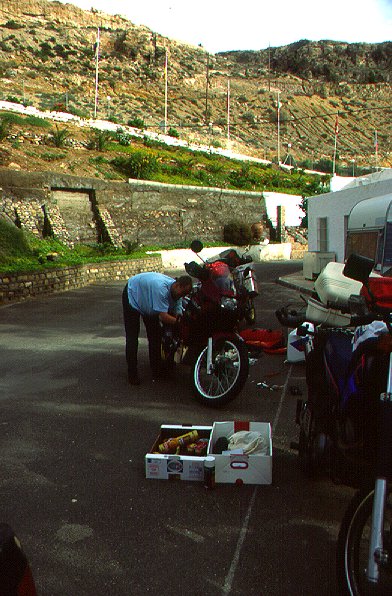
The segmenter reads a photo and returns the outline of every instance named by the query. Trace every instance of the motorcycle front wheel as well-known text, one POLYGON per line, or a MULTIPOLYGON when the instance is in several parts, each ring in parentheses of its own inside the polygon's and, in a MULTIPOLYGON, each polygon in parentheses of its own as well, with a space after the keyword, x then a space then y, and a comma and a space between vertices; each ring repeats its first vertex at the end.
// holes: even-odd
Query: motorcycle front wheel
POLYGON ((389 559, 385 564, 379 566, 379 581, 373 584, 368 582, 366 576, 366 570, 368 562, 368 553, 374 493, 374 489, 359 491, 352 500, 344 516, 339 533, 337 551, 337 576, 339 589, 342 596, 362 596, 366 595, 383 596, 392 594, 392 496, 391 487, 389 485, 384 516, 383 539, 383 548, 389 559))
POLYGON ((249 370, 249 359, 247 347, 243 341, 232 338, 228 339, 224 338, 214 341, 213 346, 212 362, 213 368, 211 373, 207 375, 207 345, 203 348, 197 357, 194 365, 192 368, 192 381, 193 391, 196 398, 205 405, 212 406, 219 406, 224 404, 233 399, 242 389, 248 376, 249 370))

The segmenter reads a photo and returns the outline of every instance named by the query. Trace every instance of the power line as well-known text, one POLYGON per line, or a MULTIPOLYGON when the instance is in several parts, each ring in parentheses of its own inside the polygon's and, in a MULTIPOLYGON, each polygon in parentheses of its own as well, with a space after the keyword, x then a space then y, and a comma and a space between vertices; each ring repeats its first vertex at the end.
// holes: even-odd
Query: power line
MULTIPOLYGON (((392 106, 385 106, 383 107, 371 107, 359 108, 354 110, 350 109, 351 110, 345 110, 339 109, 339 115, 345 114, 349 114, 366 111, 388 110, 392 111, 392 106)), ((295 122, 308 119, 314 119, 325 118, 329 116, 336 116, 336 109, 335 111, 326 113, 319 115, 312 115, 300 117, 292 118, 289 119, 288 122, 295 122)))

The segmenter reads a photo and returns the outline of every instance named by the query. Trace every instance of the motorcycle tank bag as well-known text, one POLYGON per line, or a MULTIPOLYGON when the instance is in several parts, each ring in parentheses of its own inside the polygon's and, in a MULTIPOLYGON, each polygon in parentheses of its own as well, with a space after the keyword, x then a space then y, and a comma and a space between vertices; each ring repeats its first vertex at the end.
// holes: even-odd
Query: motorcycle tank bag
POLYGON ((217 261, 207 266, 211 274, 211 280, 218 289, 220 295, 229 296, 234 296, 232 280, 230 273, 230 269, 228 265, 220 261, 217 261))
POLYGON ((229 266, 225 263, 221 261, 217 261, 215 262, 208 265, 208 266, 214 278, 215 277, 225 277, 229 276, 230 272, 229 266))
POLYGON ((392 311, 392 278, 388 277, 370 277, 368 281, 368 286, 370 293, 364 285, 361 290, 361 294, 365 297, 366 301, 371 305, 375 305, 376 307, 392 311))

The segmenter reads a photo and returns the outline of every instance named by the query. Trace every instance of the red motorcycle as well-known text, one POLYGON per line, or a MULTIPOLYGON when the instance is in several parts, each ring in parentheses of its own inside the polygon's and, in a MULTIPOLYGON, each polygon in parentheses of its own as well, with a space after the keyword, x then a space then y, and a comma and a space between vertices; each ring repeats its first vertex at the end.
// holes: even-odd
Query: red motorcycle
POLYGON ((28 560, 22 548, 20 543, 13 530, 7 523, 0 523, 0 594, 4 596, 37 596, 34 580, 28 560))
MULTIPOLYGON (((191 376, 194 395, 203 405, 218 406, 225 404, 239 394, 245 384, 249 371, 249 358, 247 346, 238 333, 239 322, 245 318, 249 307, 249 300, 257 295, 256 281, 249 263, 250 257, 240 257, 236 251, 230 249, 225 256, 220 255, 217 260, 199 263, 193 261, 184 265, 187 273, 198 280, 191 295, 184 299, 183 312, 176 331, 164 329, 162 337, 162 357, 169 367, 177 363, 191 364, 192 372, 191 376), (242 269, 241 275, 243 280, 251 276, 251 283, 236 285, 235 280, 239 278, 237 268, 248 264, 249 271, 242 269)), ((193 251, 198 254, 203 248, 202 242, 194 241, 191 245, 193 251)))

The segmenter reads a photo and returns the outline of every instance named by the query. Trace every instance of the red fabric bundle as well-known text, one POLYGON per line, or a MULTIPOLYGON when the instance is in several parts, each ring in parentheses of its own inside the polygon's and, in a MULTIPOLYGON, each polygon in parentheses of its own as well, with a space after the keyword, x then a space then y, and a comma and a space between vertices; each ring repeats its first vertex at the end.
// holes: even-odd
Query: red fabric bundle
POLYGON ((248 346, 259 348, 268 353, 285 353, 286 349, 285 345, 283 332, 282 330, 260 329, 255 328, 253 329, 246 329, 240 332, 240 335, 248 346))

